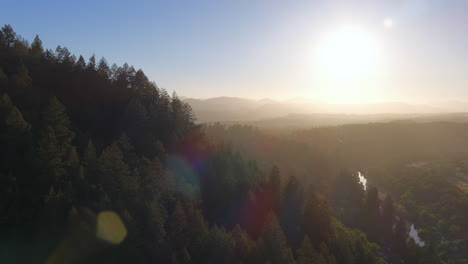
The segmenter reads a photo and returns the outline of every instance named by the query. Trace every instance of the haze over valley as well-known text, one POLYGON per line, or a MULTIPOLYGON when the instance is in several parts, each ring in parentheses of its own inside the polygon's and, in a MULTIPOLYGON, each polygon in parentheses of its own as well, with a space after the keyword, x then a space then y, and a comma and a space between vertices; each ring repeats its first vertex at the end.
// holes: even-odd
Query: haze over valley
POLYGON ((413 121, 420 122, 441 121, 468 122, 468 103, 460 102, 443 102, 428 104, 412 104, 400 102, 365 104, 332 104, 301 99, 294 99, 283 101, 277 101, 270 99, 257 100, 233 97, 221 97, 205 99, 198 99, 182 97, 182 100, 190 105, 196 116, 199 123, 220 122, 228 124, 250 124, 262 127, 280 127, 301 128, 358 123, 401 121, 413 121))
POLYGON ((190 264, 468 264, 468 31, 468 1, 406 0, 388 1, 372 0, 282 0, 112 1, 25 0, 1 2, 0 15, 0 263, 90 264, 113 263, 152 264, 157 263, 190 264))

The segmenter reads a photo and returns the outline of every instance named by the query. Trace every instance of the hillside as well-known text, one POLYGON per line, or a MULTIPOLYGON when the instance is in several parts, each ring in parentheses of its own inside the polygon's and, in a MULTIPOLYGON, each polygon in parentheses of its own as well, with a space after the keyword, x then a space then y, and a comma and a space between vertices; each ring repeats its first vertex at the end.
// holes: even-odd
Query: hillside
MULTIPOLYGON (((229 146, 211 141, 194 122, 194 116, 188 104, 184 103, 174 94, 170 96, 148 79, 142 70, 136 70, 127 64, 109 66, 103 57, 97 62, 94 56, 85 61, 83 57, 72 55, 67 48, 58 46, 55 51, 44 49, 38 36, 30 44, 15 33, 7 24, 0 31, 0 145, 0 233, 0 261, 7 263, 287 263, 318 261, 322 263, 385 263, 378 244, 369 241, 363 232, 345 226, 336 219, 322 194, 313 188, 301 186, 295 177, 284 177, 277 166, 261 170, 255 161, 244 157, 229 146)), ((342 177, 353 182, 356 176, 350 172, 342 177)), ((396 236, 406 238, 408 234, 396 232, 396 236)), ((396 248, 392 256, 399 258, 396 248)), ((361 188, 355 180, 355 188, 361 188)), ((393 223, 393 213, 389 219, 393 223)))

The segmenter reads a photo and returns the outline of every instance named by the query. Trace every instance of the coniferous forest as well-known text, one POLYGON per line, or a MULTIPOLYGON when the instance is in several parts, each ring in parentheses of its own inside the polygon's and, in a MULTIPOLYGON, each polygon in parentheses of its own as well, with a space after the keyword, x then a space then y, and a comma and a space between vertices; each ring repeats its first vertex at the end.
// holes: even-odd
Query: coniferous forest
POLYGON ((303 144, 259 134, 251 131, 234 135, 221 125, 203 126, 195 123, 196 118, 189 106, 175 94, 170 95, 147 77, 143 71, 127 64, 122 65, 110 64, 103 58, 75 56, 65 47, 58 46, 55 50, 45 49, 38 36, 30 43, 14 31, 10 25, 4 25, 0 34, 0 263, 296 263, 300 264, 433 263, 461 263, 450 259, 451 254, 441 255, 436 243, 421 248, 408 236, 409 228, 405 200, 395 199, 389 186, 385 193, 372 186, 363 189, 354 166, 338 166, 333 155, 317 148, 307 149, 303 144), (237 138, 262 137, 264 144, 255 151, 248 142, 244 145, 228 140, 228 136, 237 138), (297 174, 290 173, 290 167, 311 166, 297 174))

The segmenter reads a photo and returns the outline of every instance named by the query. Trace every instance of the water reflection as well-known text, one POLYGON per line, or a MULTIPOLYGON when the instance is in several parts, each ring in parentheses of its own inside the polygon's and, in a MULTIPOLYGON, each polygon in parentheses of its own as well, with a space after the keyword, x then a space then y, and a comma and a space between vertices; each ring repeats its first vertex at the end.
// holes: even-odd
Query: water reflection
POLYGON ((414 224, 411 224, 410 230, 409 234, 412 239, 413 237, 413 239, 418 246, 423 247, 425 244, 425 242, 421 240, 421 239, 418 234, 418 231, 415 229, 414 224))
MULTIPOLYGON (((411 224, 410 229, 409 236, 414 240, 417 245, 421 247, 425 246, 425 242, 420 238, 417 230, 415 229, 414 224, 411 224)), ((359 182, 363 187, 364 190, 366 190, 367 186, 367 180, 362 173, 358 171, 359 182)))
POLYGON ((366 190, 367 186, 367 180, 362 173, 358 171, 359 182, 363 187, 364 190, 366 190))

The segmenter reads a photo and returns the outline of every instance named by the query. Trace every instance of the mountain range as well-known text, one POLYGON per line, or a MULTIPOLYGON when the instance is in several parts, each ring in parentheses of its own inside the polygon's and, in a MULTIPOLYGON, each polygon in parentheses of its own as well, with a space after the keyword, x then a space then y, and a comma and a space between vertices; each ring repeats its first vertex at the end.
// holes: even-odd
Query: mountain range
POLYGON ((290 126, 299 127, 306 125, 311 126, 337 125, 351 123, 361 123, 402 120, 431 121, 437 120, 442 121, 446 120, 464 122, 468 120, 468 103, 456 101, 439 102, 428 104, 414 104, 402 102, 395 102, 360 104, 333 104, 297 98, 291 100, 279 101, 266 98, 258 100, 235 97, 220 97, 204 99, 186 98, 181 98, 192 107, 199 123, 219 122, 228 123, 242 123, 255 124, 261 126, 281 126, 286 123, 290 126))

